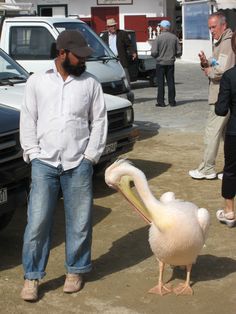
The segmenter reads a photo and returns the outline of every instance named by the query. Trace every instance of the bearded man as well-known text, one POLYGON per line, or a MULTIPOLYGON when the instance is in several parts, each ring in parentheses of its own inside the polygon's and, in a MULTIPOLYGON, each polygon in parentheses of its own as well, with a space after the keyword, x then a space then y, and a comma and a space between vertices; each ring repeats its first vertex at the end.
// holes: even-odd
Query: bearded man
POLYGON ((27 81, 24 100, 21 111, 20 124, 20 137, 24 160, 32 165, 32 181, 28 206, 28 220, 24 236, 23 253, 22 259, 24 270, 24 286, 21 292, 21 297, 26 301, 36 301, 38 297, 38 290, 39 280, 44 277, 50 251, 53 215, 56 206, 60 191, 62 192, 65 212, 65 218, 66 238, 65 242, 66 250, 65 266, 66 270, 66 277, 63 292, 68 293, 78 292, 82 287, 83 281, 82 274, 91 271, 92 213, 92 186, 93 164, 97 163, 105 147, 107 131, 107 116, 101 84, 90 74, 86 70, 86 59, 92 52, 81 33, 73 30, 69 31, 65 30, 59 35, 57 41, 57 55, 52 67, 45 73, 33 74, 27 81))

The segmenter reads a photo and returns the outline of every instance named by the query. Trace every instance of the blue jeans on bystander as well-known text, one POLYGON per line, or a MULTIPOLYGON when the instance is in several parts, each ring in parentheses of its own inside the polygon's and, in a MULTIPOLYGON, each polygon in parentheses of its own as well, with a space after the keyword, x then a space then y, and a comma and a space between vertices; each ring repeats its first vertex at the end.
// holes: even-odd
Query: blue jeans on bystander
POLYGON ((89 272, 91 268, 92 216, 92 207, 93 203, 92 182, 93 169, 92 162, 86 159, 82 160, 78 167, 66 171, 60 166, 54 167, 35 158, 32 162, 32 181, 28 207, 28 221, 24 235, 23 254, 23 264, 25 275, 25 279, 41 279, 46 275, 45 270, 50 252, 53 215, 58 199, 60 188, 62 192, 64 201, 66 236, 66 258, 65 265, 67 273, 82 273, 89 272))

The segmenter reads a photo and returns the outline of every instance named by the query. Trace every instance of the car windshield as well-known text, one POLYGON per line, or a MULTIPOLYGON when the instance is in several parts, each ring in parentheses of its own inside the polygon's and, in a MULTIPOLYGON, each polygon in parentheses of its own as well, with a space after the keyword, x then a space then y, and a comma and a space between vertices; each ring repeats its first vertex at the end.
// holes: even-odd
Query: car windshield
POLYGON ((80 31, 82 33, 86 40, 89 46, 93 49, 93 53, 92 54, 88 59, 96 59, 103 58, 112 59, 116 58, 116 57, 106 44, 103 41, 86 23, 76 22, 67 22, 63 23, 59 22, 61 23, 54 23, 54 27, 58 30, 59 33, 67 29, 67 30, 71 29, 80 31))
POLYGON ((0 49, 0 81, 2 82, 5 80, 11 80, 15 82, 13 83, 21 83, 22 81, 26 81, 29 75, 29 73, 23 69, 20 65, 7 55, 4 51, 0 49))

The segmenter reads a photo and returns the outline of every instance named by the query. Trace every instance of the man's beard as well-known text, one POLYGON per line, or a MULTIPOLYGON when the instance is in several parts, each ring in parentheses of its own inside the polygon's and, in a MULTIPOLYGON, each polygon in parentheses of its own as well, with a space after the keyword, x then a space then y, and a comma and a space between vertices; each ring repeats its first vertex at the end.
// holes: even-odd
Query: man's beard
POLYGON ((62 64, 62 66, 66 72, 70 75, 72 75, 78 77, 84 72, 85 72, 86 68, 86 65, 82 65, 76 64, 78 65, 72 65, 69 60, 68 55, 62 64))

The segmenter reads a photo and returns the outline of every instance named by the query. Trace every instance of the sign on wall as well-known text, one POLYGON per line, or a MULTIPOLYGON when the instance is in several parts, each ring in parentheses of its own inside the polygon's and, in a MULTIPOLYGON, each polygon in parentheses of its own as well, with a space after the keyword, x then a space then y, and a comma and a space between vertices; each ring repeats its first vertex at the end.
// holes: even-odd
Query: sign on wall
POLYGON ((209 35, 208 23, 209 11, 209 7, 208 3, 185 3, 184 10, 184 18, 185 32, 184 30, 185 39, 194 39, 209 40, 210 36, 209 35))
POLYGON ((133 4, 133 0, 97 0, 97 5, 112 5, 114 4, 118 5, 122 5, 133 4))

